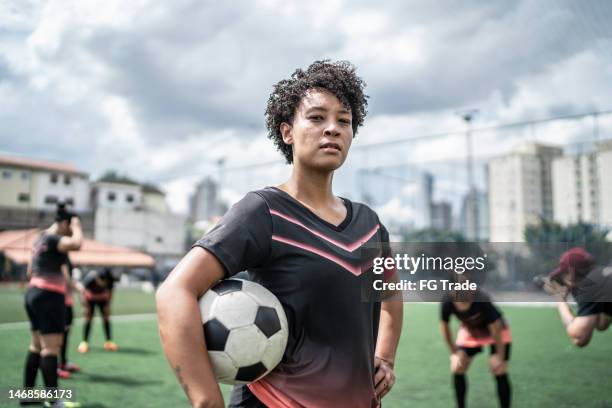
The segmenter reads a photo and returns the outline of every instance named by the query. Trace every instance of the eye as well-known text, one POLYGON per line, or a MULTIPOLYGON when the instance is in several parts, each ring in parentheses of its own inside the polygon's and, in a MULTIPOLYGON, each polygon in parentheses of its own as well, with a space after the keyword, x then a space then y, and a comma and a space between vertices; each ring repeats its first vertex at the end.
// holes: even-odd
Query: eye
POLYGON ((312 115, 308 117, 310 120, 316 121, 320 121, 323 120, 323 116, 321 115, 312 115))
POLYGON ((346 125, 350 125, 351 124, 351 120, 347 119, 340 119, 339 122, 346 125))

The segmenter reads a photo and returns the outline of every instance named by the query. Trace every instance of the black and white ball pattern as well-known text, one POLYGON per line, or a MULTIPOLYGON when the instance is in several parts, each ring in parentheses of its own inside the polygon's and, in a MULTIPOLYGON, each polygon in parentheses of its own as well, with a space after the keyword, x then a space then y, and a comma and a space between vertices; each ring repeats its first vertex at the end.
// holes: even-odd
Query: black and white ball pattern
POLYGON ((212 362, 217 381, 228 384, 243 384, 252 382, 263 377, 281 361, 287 343, 288 335, 287 320, 281 303, 270 291, 256 283, 239 279, 226 279, 215 285, 202 296, 199 302, 207 348, 212 362))

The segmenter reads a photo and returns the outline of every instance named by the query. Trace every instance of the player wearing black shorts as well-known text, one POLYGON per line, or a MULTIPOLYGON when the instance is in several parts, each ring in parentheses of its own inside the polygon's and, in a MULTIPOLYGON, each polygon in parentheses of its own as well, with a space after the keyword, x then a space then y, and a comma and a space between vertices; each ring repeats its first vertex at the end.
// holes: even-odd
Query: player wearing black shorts
MULTIPOLYGON (((156 298, 161 339, 165 353, 193 406, 222 407, 223 400, 206 352, 197 298, 219 280, 247 269, 251 279, 269 289, 282 303, 288 319, 289 340, 281 363, 264 378, 247 386, 235 387, 230 402, 230 407, 296 406, 369 408, 379 406, 380 400, 395 385, 394 360, 401 329, 403 306, 401 302, 377 302, 363 299, 360 249, 365 243, 382 244, 388 241, 388 234, 374 211, 366 206, 332 195, 333 172, 345 162, 353 138, 366 113, 366 98, 363 94, 363 83, 349 63, 317 61, 306 70, 297 70, 291 78, 278 83, 269 99, 266 114, 269 135, 293 168, 291 176, 285 184, 251 192, 231 208, 211 232, 204 236, 183 259, 158 290, 156 298)), ((397 279, 395 272, 390 270, 385 279, 397 279)))
POLYGON ((561 255, 559 266, 549 274, 549 278, 545 283, 545 289, 556 297, 558 310, 567 333, 575 346, 584 347, 588 345, 595 330, 604 331, 610 326, 612 319, 612 266, 603 266, 597 265, 592 255, 583 248, 579 247, 573 247, 561 255), (575 316, 567 302, 567 297, 571 292, 577 304, 577 312, 575 316))
POLYGON ((102 271, 92 270, 84 277, 82 284, 84 288, 84 314, 85 320, 83 332, 83 339, 78 347, 78 351, 86 354, 89 350, 89 338, 93 316, 96 308, 99 309, 103 319, 103 325, 105 337, 104 349, 108 351, 118 351, 118 346, 112 341, 110 315, 110 306, 114 284, 114 279, 110 268, 104 268, 102 271))
MULTIPOLYGON (((42 232, 34 244, 31 258, 28 264, 29 287, 25 296, 25 306, 31 325, 32 335, 28 354, 26 360, 24 374, 24 387, 34 387, 37 373, 40 368, 45 386, 49 388, 58 388, 58 356, 62 342, 65 325, 65 298, 67 277, 66 270, 62 271, 62 266, 66 263, 68 251, 79 250, 82 240, 82 234, 80 222, 78 218, 66 210, 63 206, 59 206, 56 216, 56 222, 46 230, 42 232)), ((66 407, 72 404, 56 401, 66 407)))
POLYGON ((455 392, 457 407, 462 408, 466 406, 467 383, 466 374, 474 356, 482 351, 483 347, 489 346, 490 350, 489 364, 491 372, 495 377, 500 407, 510 407, 511 388, 507 371, 511 348, 511 332, 501 313, 493 304, 488 296, 480 290, 470 293, 463 292, 460 297, 456 293, 445 298, 441 305, 441 329, 443 337, 448 346, 451 353, 450 364, 455 392), (453 340, 449 325, 451 315, 455 315, 461 323, 455 340, 453 340))

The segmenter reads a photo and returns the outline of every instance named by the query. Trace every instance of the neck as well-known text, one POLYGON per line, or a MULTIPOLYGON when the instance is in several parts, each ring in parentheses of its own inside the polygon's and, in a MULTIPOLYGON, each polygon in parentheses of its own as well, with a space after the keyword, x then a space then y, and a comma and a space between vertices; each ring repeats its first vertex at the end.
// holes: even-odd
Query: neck
POLYGON ((299 201, 306 203, 314 207, 326 206, 335 203, 336 199, 333 194, 332 189, 333 172, 315 172, 310 170, 306 170, 298 166, 294 165, 290 179, 279 187, 299 201))

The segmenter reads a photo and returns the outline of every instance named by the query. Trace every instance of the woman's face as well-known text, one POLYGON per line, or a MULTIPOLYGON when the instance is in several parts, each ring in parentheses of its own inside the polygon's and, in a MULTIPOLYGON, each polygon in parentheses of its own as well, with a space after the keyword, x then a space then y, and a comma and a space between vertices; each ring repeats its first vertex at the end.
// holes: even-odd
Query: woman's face
POLYGON ((334 171, 342 165, 346 158, 353 138, 352 119, 352 114, 333 93, 313 89, 307 92, 300 102, 296 110, 292 124, 283 123, 280 128, 285 143, 292 145, 294 165, 300 165, 320 171, 334 171))

